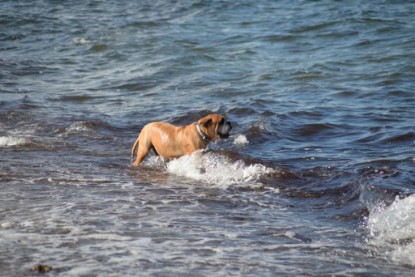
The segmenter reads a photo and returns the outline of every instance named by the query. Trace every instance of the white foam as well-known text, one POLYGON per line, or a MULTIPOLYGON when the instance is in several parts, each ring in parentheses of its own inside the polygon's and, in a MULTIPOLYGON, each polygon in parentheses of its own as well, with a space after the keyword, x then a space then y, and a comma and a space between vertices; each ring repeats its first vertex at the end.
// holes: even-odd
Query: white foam
POLYGON ((295 238, 296 234, 295 233, 291 231, 288 231, 283 234, 287 237, 292 239, 295 238))
POLYGON ((85 124, 85 122, 73 122, 67 129, 66 127, 65 133, 68 134, 74 134, 83 133, 89 131, 89 129, 85 124))
POLYGON ((249 142, 246 136, 242 134, 238 134, 235 138, 233 142, 233 144, 240 146, 246 145, 250 143, 249 142))
POLYGON ((165 160, 163 157, 159 156, 150 156, 143 161, 143 165, 147 166, 151 168, 160 168, 158 169, 164 168, 165 164, 165 160))
POLYGON ((13 228, 16 224, 13 222, 8 221, 0 223, 0 227, 6 229, 8 229, 13 228))
POLYGON ((128 236, 122 236, 115 234, 103 234, 98 233, 94 234, 86 235, 85 238, 99 240, 103 240, 108 241, 106 240, 115 241, 127 241, 132 240, 132 238, 128 236))
POLYGON ((168 162, 167 165, 167 171, 178 176, 182 176, 188 178, 222 186, 227 186, 232 184, 249 183, 254 183, 262 176, 274 172, 274 169, 265 166, 260 164, 247 165, 241 160, 234 162, 230 161, 227 157, 218 154, 210 153, 205 153, 198 151, 190 155, 184 156, 168 162))
POLYGON ((0 136, 0 147, 4 147, 4 148, 16 146, 25 144, 28 141, 24 138, 14 137, 6 137, 2 136, 1 138, 0 136))
POLYGON ((92 41, 88 38, 76 37, 78 38, 74 38, 72 41, 72 44, 79 45, 86 44, 91 42, 92 41))
POLYGON ((396 198, 392 205, 384 209, 376 209, 369 214, 367 224, 370 234, 370 239, 369 243, 379 247, 395 262, 412 266, 415 266, 415 195, 412 195, 403 199, 396 198))

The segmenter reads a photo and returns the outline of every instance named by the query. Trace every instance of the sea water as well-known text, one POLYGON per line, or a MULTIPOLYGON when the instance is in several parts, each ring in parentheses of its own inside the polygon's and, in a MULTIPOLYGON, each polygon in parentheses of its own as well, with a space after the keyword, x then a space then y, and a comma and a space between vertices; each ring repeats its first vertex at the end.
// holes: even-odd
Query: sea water
POLYGON ((413 276, 415 265, 414 197, 415 135, 414 123, 415 89, 415 4, 411 1, 289 1, 159 1, 1 1, 0 9, 0 273, 5 276, 22 276, 34 274, 33 267, 40 263, 52 266, 52 275, 77 276, 413 276), (209 113, 222 113, 233 123, 230 139, 212 142, 207 149, 170 161, 151 154, 140 167, 131 168, 130 150, 142 127, 150 121, 164 121, 179 125, 191 124, 209 113))

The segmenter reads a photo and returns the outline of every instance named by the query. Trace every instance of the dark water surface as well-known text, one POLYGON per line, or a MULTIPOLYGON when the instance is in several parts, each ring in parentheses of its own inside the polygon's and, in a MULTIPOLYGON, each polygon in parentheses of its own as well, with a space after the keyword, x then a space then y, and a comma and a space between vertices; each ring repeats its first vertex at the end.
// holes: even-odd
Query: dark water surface
POLYGON ((13 1, 0 2, 0 273, 5 276, 32 275, 30 268, 39 263, 54 266, 51 276, 411 276, 415 271, 415 1, 270 1, 13 1), (234 126, 231 138, 211 145, 211 151, 165 162, 152 155, 137 169, 130 168, 130 150, 140 129, 149 121, 161 120, 177 124, 189 124, 211 112, 225 114, 234 126))

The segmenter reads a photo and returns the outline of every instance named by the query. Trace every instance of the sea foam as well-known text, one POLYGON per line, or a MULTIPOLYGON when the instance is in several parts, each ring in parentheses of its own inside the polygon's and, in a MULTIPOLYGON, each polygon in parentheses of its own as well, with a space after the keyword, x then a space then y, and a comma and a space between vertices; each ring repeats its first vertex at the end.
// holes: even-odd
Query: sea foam
POLYGON ((26 143, 28 141, 24 138, 12 137, 6 137, 2 136, 1 138, 0 136, 0 147, 1 147, 5 148, 10 147, 21 145, 26 143))
POLYGON ((403 199, 396 198, 392 205, 382 210, 378 210, 371 212, 368 218, 367 225, 370 235, 369 243, 381 249, 388 255, 390 259, 398 263, 413 266, 415 266, 415 194, 403 199))
POLYGON ((221 186, 227 186, 233 184, 248 183, 255 184, 261 176, 274 172, 275 170, 260 164, 247 165, 243 160, 232 161, 226 157, 226 156, 214 153, 205 153, 198 151, 190 155, 184 156, 168 162, 167 165, 167 171, 172 174, 221 186))
POLYGON ((246 136, 242 134, 238 134, 235 138, 233 142, 233 144, 240 146, 243 146, 249 144, 249 142, 246 136))

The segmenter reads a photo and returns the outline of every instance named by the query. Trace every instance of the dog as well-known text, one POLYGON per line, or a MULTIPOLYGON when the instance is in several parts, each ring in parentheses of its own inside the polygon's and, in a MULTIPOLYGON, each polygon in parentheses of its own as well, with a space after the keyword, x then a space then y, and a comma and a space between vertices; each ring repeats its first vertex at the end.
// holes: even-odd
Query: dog
POLYGON ((137 148, 137 154, 133 166, 139 166, 151 149, 158 155, 166 159, 173 159, 185 155, 190 155, 195 151, 201 149, 205 149, 208 145, 210 141, 215 141, 219 138, 224 139, 228 138, 233 125, 220 114, 210 114, 189 125, 181 126, 177 126, 164 122, 153 122, 144 126, 134 144, 131 151, 132 159, 137 148))

